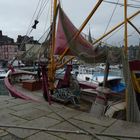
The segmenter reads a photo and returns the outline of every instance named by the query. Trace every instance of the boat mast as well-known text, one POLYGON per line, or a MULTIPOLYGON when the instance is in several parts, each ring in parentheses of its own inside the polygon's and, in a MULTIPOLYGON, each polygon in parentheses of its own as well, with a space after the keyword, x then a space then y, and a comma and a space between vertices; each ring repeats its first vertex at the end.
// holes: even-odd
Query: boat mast
MULTIPOLYGON (((53 22, 55 23, 52 23, 52 43, 51 56, 51 61, 54 66, 54 56, 55 42, 55 36, 56 32, 55 34, 56 26, 56 22, 53 20, 53 22)), ((55 15, 56 15, 57 1, 58 0, 54 0, 53 11, 53 18, 54 20, 55 15)))
MULTIPOLYGON (((128 39, 127 35, 128 37, 127 24, 127 0, 124 0, 124 26, 125 24, 124 33, 124 54, 126 59, 128 60, 127 56, 128 56, 127 52, 128 54, 128 39)), ((126 119, 128 120, 127 116, 128 117, 127 115, 128 113, 127 114, 128 108, 128 90, 126 87, 125 91, 125 95, 126 109, 126 119)))
POLYGON ((128 49, 128 40, 127 35, 128 37, 127 23, 127 0, 124 0, 124 19, 125 23, 124 21, 125 28, 124 33, 124 47, 125 45, 124 50, 125 54, 127 57, 128 49))
POLYGON ((53 7, 52 12, 53 12, 52 16, 53 14, 53 19, 51 25, 52 23, 51 31, 52 29, 51 33, 52 31, 52 40, 51 47, 49 64, 48 69, 48 75, 49 83, 49 87, 51 91, 54 89, 54 80, 55 66, 54 56, 55 42, 55 37, 56 33, 55 35, 56 25, 56 21, 55 23, 54 19, 56 15, 57 4, 57 0, 54 0, 53 2, 52 9, 53 7))

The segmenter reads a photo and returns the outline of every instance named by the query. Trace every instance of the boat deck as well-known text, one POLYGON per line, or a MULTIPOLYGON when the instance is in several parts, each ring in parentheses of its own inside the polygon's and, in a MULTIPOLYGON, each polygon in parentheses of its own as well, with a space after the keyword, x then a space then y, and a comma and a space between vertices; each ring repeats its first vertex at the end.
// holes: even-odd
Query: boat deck
MULTIPOLYGON (((23 88, 23 84, 21 83, 16 83, 15 82, 14 87, 17 91, 18 93, 24 95, 22 96, 26 96, 30 98, 31 100, 39 102, 46 102, 43 96, 43 91, 41 90, 37 90, 31 91, 25 88, 23 88)), ((74 104, 68 103, 70 104, 66 104, 67 107, 74 108, 78 110, 81 110, 86 112, 90 110, 93 102, 95 100, 95 96, 94 99, 90 96, 89 98, 87 94, 86 99, 88 100, 83 99, 85 100, 82 99, 86 97, 82 97, 84 96, 82 93, 81 97, 80 102, 80 107, 77 108, 74 104), (90 99, 90 100, 87 99, 91 98, 90 99)), ((86 92, 84 91, 81 92, 86 94, 86 92)))
POLYGON ((92 140, 96 139, 101 140, 133 140, 140 139, 140 123, 131 123, 119 120, 102 117, 103 118, 94 118, 91 114, 76 110, 68 108, 62 105, 55 103, 49 106, 47 102, 39 102, 41 103, 31 101, 27 101, 7 96, 1 96, 0 99, 0 137, 1 140, 23 140, 21 139, 28 140, 66 140, 92 140))

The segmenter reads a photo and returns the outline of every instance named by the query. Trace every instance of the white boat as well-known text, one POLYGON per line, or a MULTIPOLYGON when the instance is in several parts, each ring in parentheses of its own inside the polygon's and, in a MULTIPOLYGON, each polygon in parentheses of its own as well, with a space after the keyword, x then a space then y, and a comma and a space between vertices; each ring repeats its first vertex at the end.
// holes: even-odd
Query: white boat
POLYGON ((7 74, 5 70, 1 68, 0 69, 0 79, 4 79, 5 78, 7 74))
MULTIPOLYGON (((87 88, 91 87, 95 88, 99 86, 102 86, 104 81, 104 74, 101 70, 99 71, 94 71, 96 70, 96 66, 95 68, 91 68, 83 66, 80 66, 78 72, 77 76, 77 80, 78 80, 81 86, 81 87, 86 88, 87 85, 87 88)), ((109 73, 107 80, 107 86, 114 92, 120 92, 124 90, 125 89, 125 85, 121 82, 122 78, 121 73, 118 75, 114 74, 116 75, 111 74, 113 73, 109 73)))

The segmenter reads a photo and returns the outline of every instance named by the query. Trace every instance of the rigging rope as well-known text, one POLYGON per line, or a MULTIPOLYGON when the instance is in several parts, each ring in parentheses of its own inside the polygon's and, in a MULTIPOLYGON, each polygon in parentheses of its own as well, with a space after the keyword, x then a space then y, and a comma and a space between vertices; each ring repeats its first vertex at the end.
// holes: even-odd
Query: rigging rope
POLYGON ((140 1, 138 0, 130 0, 134 2, 140 3, 140 1))
MULTIPOLYGON (((29 42, 30 41, 30 37, 29 39, 27 38, 31 33, 33 30, 34 29, 36 29, 36 27, 39 22, 38 20, 45 8, 49 0, 41 0, 43 1, 39 0, 36 7, 35 11, 33 15, 30 23, 28 27, 28 29, 25 36, 24 37, 21 43, 20 44, 20 48, 21 50, 24 46, 24 44, 29 42), (34 22, 34 23, 32 27, 31 29, 31 24, 32 24, 34 17, 35 19, 34 22), (37 12, 38 10, 38 13, 36 17, 36 19, 35 17, 35 16, 37 12)), ((18 56, 19 55, 17 55, 13 61, 12 64, 14 61, 18 56)))
POLYGON ((106 28, 104 32, 104 34, 105 34, 110 24, 114 14, 118 5, 119 1, 120 0, 118 0, 115 6, 111 16, 108 23, 106 28))
POLYGON ((32 17, 29 25, 27 30, 26 35, 28 35, 31 25, 35 16, 35 14, 36 14, 41 1, 39 0, 37 4, 36 8, 32 17))
MULTIPOLYGON (((129 4, 126 6, 133 8, 138 8, 139 10, 140 6, 140 5, 129 4)), ((116 2, 112 2, 107 0, 102 1, 110 4, 116 4, 116 2)), ((118 5, 123 6, 125 5, 122 3, 118 3, 118 5)))
POLYGON ((115 30, 117 31, 115 31, 108 37, 103 41, 105 41, 109 39, 110 38, 120 30, 124 27, 122 26, 119 28, 115 30))
POLYGON ((39 18, 43 12, 45 8, 49 1, 50 0, 48 0, 44 2, 42 6, 41 6, 36 19, 40 19, 39 18))
MULTIPOLYGON (((43 3, 43 0, 42 1, 40 0, 40 8, 37 9, 38 11, 36 18, 37 20, 39 17, 39 15, 41 11, 41 9, 44 5, 45 1, 43 3)), ((39 7, 39 6, 38 5, 38 7, 39 7)))
POLYGON ((48 34, 44 42, 42 43, 41 44, 39 48, 37 49, 38 48, 34 49, 36 47, 34 45, 28 50, 23 53, 20 57, 22 57, 20 58, 25 60, 26 59, 31 59, 29 60, 33 59, 31 60, 36 59, 37 59, 38 56, 40 59, 41 56, 45 51, 47 49, 46 44, 50 35, 50 26, 39 39, 38 41, 42 39, 43 36, 47 33, 48 34))
MULTIPOLYGON (((44 32, 48 27, 47 28, 47 23, 49 20, 49 15, 52 15, 50 13, 51 9, 50 11, 51 7, 51 4, 48 9, 48 11, 46 17, 46 21, 45 19, 46 22, 44 26, 44 32)), ((49 28, 50 28, 50 27, 49 26, 49 28)))
POLYGON ((106 28, 104 32, 104 34, 105 34, 110 24, 115 12, 119 2, 119 0, 118 0, 114 8, 110 18, 106 28))
MULTIPOLYGON (((124 27, 124 25, 122 26, 114 32, 107 38, 103 41, 105 41, 109 39, 110 38, 120 30, 124 27)), ((137 31, 134 31, 127 36, 130 36, 136 32, 137 31)), ((139 27, 138 29, 140 29, 139 27)), ((123 40, 122 39, 122 41, 123 41, 123 40)))

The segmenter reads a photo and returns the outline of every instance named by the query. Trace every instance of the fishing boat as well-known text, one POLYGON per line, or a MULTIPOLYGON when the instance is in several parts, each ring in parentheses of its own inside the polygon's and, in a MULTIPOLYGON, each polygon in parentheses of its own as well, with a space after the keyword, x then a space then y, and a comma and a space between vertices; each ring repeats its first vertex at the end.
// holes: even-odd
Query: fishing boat
MULTIPOLYGON (((85 93, 89 96, 89 100, 92 96, 92 101, 88 100, 91 104, 90 109, 88 112, 99 115, 104 114, 109 109, 105 108, 112 105, 118 106, 114 103, 116 102, 123 103, 121 109, 125 109, 128 104, 124 104, 125 98, 124 94, 116 94, 111 87, 112 85, 115 86, 121 81, 121 77, 115 79, 117 80, 108 79, 110 65, 114 65, 122 63, 121 61, 122 56, 125 56, 120 48, 111 48, 106 46, 102 46, 100 41, 110 33, 124 24, 126 25, 127 21, 130 20, 140 13, 140 10, 129 17, 125 17, 125 21, 121 22, 117 26, 97 40, 95 42, 91 43, 82 36, 81 32, 103 1, 104 0, 99 0, 91 12, 82 25, 79 30, 74 26, 62 8, 59 1, 59 3, 55 0, 53 6, 54 10, 52 23, 45 41, 42 46, 37 52, 37 54, 39 61, 39 68, 37 73, 26 72, 20 71, 15 71, 12 67, 8 75, 5 79, 5 84, 11 95, 15 97, 20 98, 27 100, 32 100, 40 102, 46 100, 50 104, 54 101, 60 102, 65 104, 72 103, 75 107, 80 107, 80 102, 81 96, 85 93), (87 77, 85 83, 83 83, 82 92, 81 91, 81 83, 71 75, 72 67, 71 61, 76 57, 81 60, 85 63, 92 64, 101 63, 105 63, 104 76, 103 81, 98 84, 92 83, 92 85, 89 84, 88 80, 92 80, 87 77), (65 73, 61 78, 56 76, 56 71, 59 69, 65 67, 65 73), (40 55, 43 54, 43 56, 45 51, 46 57, 46 61, 41 61, 40 55), (88 89, 84 88, 84 86, 88 86, 88 89), (57 24, 57 30, 55 29, 57 24), (38 57, 38 52, 40 53, 38 57)), ((36 19, 32 28, 35 29, 38 22, 36 19)), ((128 62, 124 62, 123 67, 129 69, 128 65, 124 66, 128 62)), ((129 79, 128 74, 125 79, 129 79)), ((122 89, 128 88, 127 85, 122 89)), ((125 8, 128 6, 125 2, 125 8)), ((35 52, 33 55, 35 59, 35 52)), ((26 55, 24 52, 24 58, 26 55)), ((125 45, 127 46, 127 42, 125 45)))
MULTIPOLYGON (((80 65, 78 70, 75 72, 77 73, 76 76, 81 88, 89 88, 89 87, 94 89, 98 86, 102 86, 104 81, 104 71, 99 67, 98 66, 94 67, 88 67, 81 65, 80 65)), ((125 85, 123 81, 122 73, 120 69, 115 67, 116 70, 115 71, 113 66, 113 71, 111 70, 109 70, 109 74, 107 78, 107 80, 108 84, 107 84, 110 89, 115 92, 119 92, 124 91, 125 87, 125 85)))

